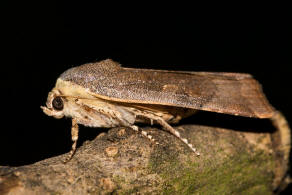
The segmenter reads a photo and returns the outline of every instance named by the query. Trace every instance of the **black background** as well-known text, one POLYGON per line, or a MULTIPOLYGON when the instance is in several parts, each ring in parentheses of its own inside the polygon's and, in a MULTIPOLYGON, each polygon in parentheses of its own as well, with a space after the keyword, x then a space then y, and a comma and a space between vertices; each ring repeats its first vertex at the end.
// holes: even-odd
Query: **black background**
MULTIPOLYGON (((90 5, 70 3, 57 4, 59 3, 23 4, 16 3, 7 7, 8 12, 4 14, 2 26, 2 34, 1 97, 1 107, 2 113, 0 139, 0 165, 23 165, 68 152, 71 146, 70 137, 70 131, 71 123, 69 119, 57 120, 42 113, 40 106, 45 104, 47 94, 54 85, 56 79, 62 72, 70 67, 110 58, 128 67, 194 71, 208 71, 243 72, 252 74, 263 86, 264 91, 272 105, 283 112, 289 121, 292 121, 291 102, 291 29, 291 16, 289 12, 272 6, 272 8, 259 7, 242 11, 235 9, 230 9, 228 13, 215 7, 199 13, 201 7, 176 7, 171 9, 166 5, 160 8, 140 6, 130 11, 110 5, 90 5)), ((98 131, 81 126, 81 140, 91 139, 98 135, 98 131)), ((211 114, 209 118, 202 118, 203 124, 215 125, 212 121, 219 120, 221 116, 211 114)), ((192 122, 200 123, 201 121, 192 117, 192 122)))

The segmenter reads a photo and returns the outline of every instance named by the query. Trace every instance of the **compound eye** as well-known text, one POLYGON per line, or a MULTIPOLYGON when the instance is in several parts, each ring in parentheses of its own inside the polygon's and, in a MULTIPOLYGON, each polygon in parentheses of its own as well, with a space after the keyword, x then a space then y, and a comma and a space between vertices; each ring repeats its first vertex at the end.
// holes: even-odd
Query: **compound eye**
POLYGON ((64 107, 62 98, 58 96, 59 97, 55 97, 52 102, 52 105, 54 109, 59 111, 63 109, 63 107, 64 107))

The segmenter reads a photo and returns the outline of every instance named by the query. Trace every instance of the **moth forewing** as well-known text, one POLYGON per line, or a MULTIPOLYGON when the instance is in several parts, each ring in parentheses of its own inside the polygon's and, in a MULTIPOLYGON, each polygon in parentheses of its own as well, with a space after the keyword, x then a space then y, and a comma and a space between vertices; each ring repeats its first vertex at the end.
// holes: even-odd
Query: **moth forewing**
MULTIPOLYGON (((260 84, 248 74, 234 73, 185 72, 123 68, 117 63, 111 60, 105 60, 100 62, 86 64, 69 69, 62 74, 58 79, 55 87, 48 96, 47 107, 41 107, 47 115, 58 117, 65 116, 72 118, 72 135, 73 145, 70 154, 70 159, 76 148, 76 144, 78 137, 78 128, 77 124, 81 124, 92 127, 104 127, 127 126, 137 130, 137 126, 134 126, 135 122, 150 122, 151 124, 155 121, 186 144, 197 154, 196 149, 185 139, 181 138, 180 133, 168 124, 178 122, 181 118, 189 116, 198 110, 202 110, 221 113, 251 117, 262 118, 271 118, 275 115, 275 110, 269 103, 262 91, 260 84)), ((143 136, 148 133, 142 132, 143 136)), ((152 140, 151 136, 146 136, 152 140)))
POLYGON ((60 77, 60 79, 74 83, 87 89, 95 95, 104 99, 115 101, 132 103, 151 104, 165 105, 177 107, 182 107, 236 115, 260 118, 268 118, 272 116, 274 112, 273 107, 268 102, 266 98, 262 92, 261 87, 250 75, 237 73, 180 72, 139 69, 123 68, 117 63, 110 60, 105 60, 100 62, 87 64, 67 70, 60 77), (109 66, 111 69, 106 68, 109 66))

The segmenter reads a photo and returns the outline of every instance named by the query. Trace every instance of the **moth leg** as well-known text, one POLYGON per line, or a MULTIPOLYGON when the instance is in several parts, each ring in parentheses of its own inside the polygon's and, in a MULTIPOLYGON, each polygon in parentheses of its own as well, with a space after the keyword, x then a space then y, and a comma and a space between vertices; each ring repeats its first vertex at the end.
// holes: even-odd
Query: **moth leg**
POLYGON ((145 131, 143 130, 139 131, 139 127, 134 125, 130 126, 130 128, 131 128, 135 131, 139 132, 148 139, 158 145, 159 143, 150 135, 145 131))
POLYGON ((64 163, 68 162, 73 156, 75 154, 76 148, 78 137, 79 128, 78 127, 77 120, 73 118, 72 119, 72 123, 71 134, 71 138, 73 142, 71 151, 69 152, 68 156, 65 160, 64 163))
POLYGON ((152 127, 153 124, 153 119, 150 119, 150 123, 152 127))
POLYGON ((279 132, 281 136, 282 148, 281 148, 284 152, 285 155, 284 158, 287 162, 289 159, 289 155, 291 147, 291 131, 288 122, 285 117, 280 111, 276 111, 272 118, 270 119, 275 127, 279 132))
POLYGON ((176 130, 171 126, 162 118, 161 117, 150 114, 146 114, 142 113, 140 114, 138 115, 140 115, 147 118, 157 121, 164 129, 168 131, 179 139, 183 142, 194 152, 195 152, 195 154, 199 156, 200 154, 201 153, 197 152, 196 148, 193 147, 192 144, 189 143, 187 139, 181 137, 179 132, 176 130))

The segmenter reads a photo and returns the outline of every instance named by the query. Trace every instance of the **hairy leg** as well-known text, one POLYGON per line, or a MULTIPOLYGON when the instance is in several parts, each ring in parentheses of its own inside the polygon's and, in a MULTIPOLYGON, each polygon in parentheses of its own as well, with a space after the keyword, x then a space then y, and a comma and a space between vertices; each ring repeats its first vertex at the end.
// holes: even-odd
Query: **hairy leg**
POLYGON ((129 127, 132 128, 134 131, 141 132, 141 134, 151 141, 155 143, 155 144, 159 144, 154 138, 145 131, 143 130, 140 131, 138 126, 133 125, 129 127))
POLYGON ((71 134, 71 138, 73 142, 71 151, 69 152, 68 156, 65 160, 64 163, 68 162, 73 156, 76 150, 76 148, 78 137, 78 133, 79 129, 78 127, 77 120, 73 118, 72 119, 72 123, 71 134))
POLYGON ((158 116, 152 114, 146 113, 139 113, 139 115, 145 117, 145 118, 149 118, 151 121, 154 120, 158 122, 164 129, 168 131, 179 139, 183 142, 194 152, 198 155, 200 155, 199 151, 198 153, 196 149, 196 148, 193 147, 192 144, 189 143, 187 139, 181 137, 179 132, 176 130, 170 125, 162 118, 158 116))

